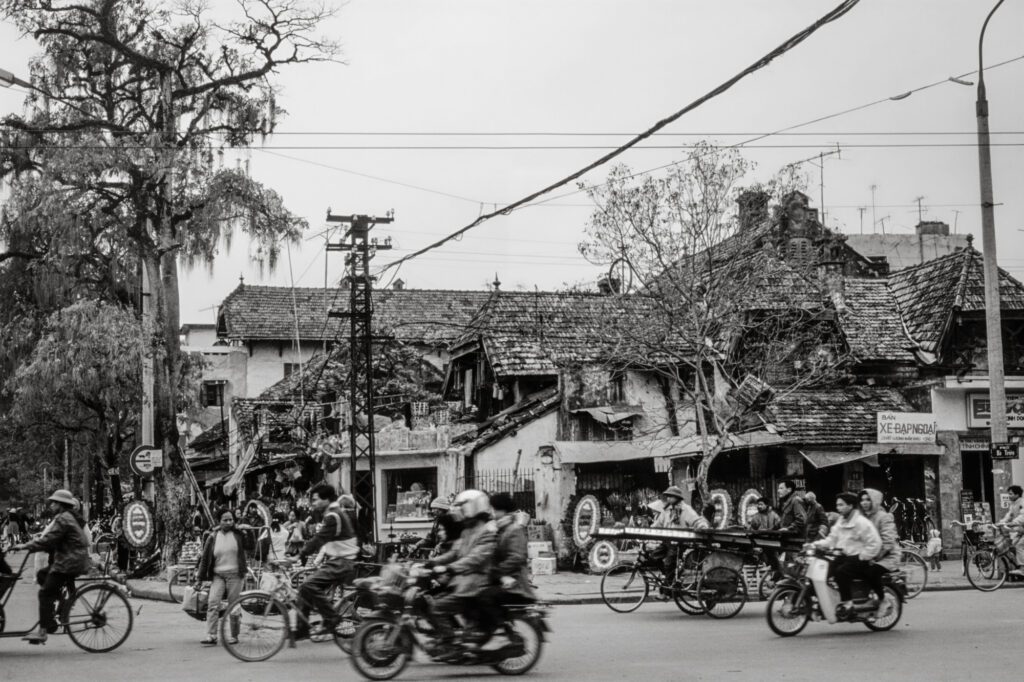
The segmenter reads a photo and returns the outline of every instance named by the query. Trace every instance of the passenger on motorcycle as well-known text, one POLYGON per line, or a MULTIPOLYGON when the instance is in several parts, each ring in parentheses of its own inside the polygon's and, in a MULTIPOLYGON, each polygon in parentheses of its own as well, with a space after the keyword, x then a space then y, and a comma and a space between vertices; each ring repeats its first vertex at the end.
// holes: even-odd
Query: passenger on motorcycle
POLYGON ((497 527, 496 543, 492 563, 492 584, 486 593, 484 613, 486 621, 480 624, 484 632, 492 629, 498 624, 502 606, 510 604, 528 604, 536 601, 536 596, 530 580, 527 545, 528 540, 526 529, 515 520, 516 505, 511 495, 507 493, 498 493, 490 497, 495 523, 497 527))
POLYGON ((480 490, 466 490, 459 494, 452 503, 452 510, 456 516, 462 518, 464 527, 458 541, 452 550, 427 562, 425 566, 430 567, 439 575, 452 575, 448 593, 436 599, 433 604, 434 624, 438 642, 438 648, 434 655, 440 659, 457 654, 460 650, 455 646, 453 622, 454 617, 475 611, 473 602, 485 592, 491 583, 491 570, 498 526, 491 520, 491 506, 488 496, 480 490))
POLYGON ((884 596, 882 580, 885 570, 872 562, 882 549, 882 540, 874 525, 857 510, 858 496, 852 493, 840 493, 836 500, 836 510, 840 516, 825 539, 814 542, 812 546, 839 550, 843 554, 833 560, 830 567, 830 574, 834 579, 844 602, 850 601, 852 594, 852 583, 859 578, 867 583, 878 598, 878 616, 884 607, 884 596))
POLYGON ((859 493, 860 503, 860 511, 874 525, 880 536, 882 543, 882 548, 879 555, 875 557, 874 562, 889 571, 895 571, 899 569, 901 552, 898 533, 893 515, 886 511, 882 505, 883 494, 875 489, 864 489, 859 493))
MULTIPOLYGON (((655 528, 684 529, 710 529, 710 523, 692 507, 684 501, 684 492, 677 486, 671 486, 662 493, 665 505, 651 526, 655 528)), ((679 552, 679 545, 666 542, 659 549, 652 553, 652 558, 662 560, 664 573, 670 582, 674 579, 679 552)))
POLYGON ((305 543, 299 555, 301 562, 323 550, 324 562, 303 582, 298 591, 298 605, 302 618, 294 633, 295 640, 310 636, 308 617, 312 608, 316 608, 322 618, 322 633, 332 632, 337 624, 337 616, 329 597, 332 586, 345 584, 354 570, 353 562, 358 556, 360 549, 354 521, 355 501, 351 495, 342 495, 340 500, 332 485, 319 483, 310 492, 311 506, 323 514, 323 521, 317 534, 305 543))
POLYGON ((432 550, 440 543, 441 523, 441 519, 450 510, 450 505, 445 498, 435 497, 429 505, 430 515, 433 519, 433 524, 430 531, 412 547, 413 552, 424 550, 432 550))

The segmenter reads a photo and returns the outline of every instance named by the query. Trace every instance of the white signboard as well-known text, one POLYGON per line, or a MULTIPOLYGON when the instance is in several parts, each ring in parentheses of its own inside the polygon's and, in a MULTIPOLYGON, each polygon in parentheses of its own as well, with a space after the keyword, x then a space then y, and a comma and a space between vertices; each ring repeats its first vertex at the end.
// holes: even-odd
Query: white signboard
MULTIPOLYGON (((972 393, 967 395, 968 427, 973 428, 990 428, 991 414, 991 403, 987 393, 972 393)), ((1024 393, 1016 392, 1006 392, 1007 426, 1011 428, 1024 428, 1024 393)))
POLYGON ((936 443, 937 421, 932 413, 881 412, 877 412, 877 437, 878 443, 936 443))

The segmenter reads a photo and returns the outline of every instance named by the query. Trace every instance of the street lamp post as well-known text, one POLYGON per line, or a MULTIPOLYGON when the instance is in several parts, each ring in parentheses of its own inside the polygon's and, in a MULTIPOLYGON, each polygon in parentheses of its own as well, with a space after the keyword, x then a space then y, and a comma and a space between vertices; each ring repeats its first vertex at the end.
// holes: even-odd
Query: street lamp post
MULTIPOLYGON (((999 0, 985 19, 979 38, 978 57, 979 64, 976 109, 981 203, 983 263, 985 292, 987 351, 989 380, 990 418, 991 439, 992 447, 1008 441, 1001 316, 1001 304, 995 228, 988 107, 984 78, 983 55, 983 43, 986 29, 993 15, 1005 0, 999 0)), ((1008 461, 999 474, 993 467, 994 507, 999 500, 998 496, 1012 481, 1008 461)))

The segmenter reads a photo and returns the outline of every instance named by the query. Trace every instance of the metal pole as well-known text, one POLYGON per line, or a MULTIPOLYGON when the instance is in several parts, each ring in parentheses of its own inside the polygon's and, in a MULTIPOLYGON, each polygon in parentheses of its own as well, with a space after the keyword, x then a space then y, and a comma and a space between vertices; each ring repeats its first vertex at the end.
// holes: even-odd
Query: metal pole
MULTIPOLYGON (((976 111, 977 122, 982 228, 983 269, 984 273, 988 370, 990 383, 989 395, 991 412, 990 428, 992 445, 1007 442, 1007 421, 1001 317, 1001 305, 997 259, 989 125, 988 116, 988 103, 984 81, 983 52, 983 42, 988 23, 1004 0, 999 0, 984 22, 979 39, 978 52, 979 62, 976 111)), ((1008 462, 999 474, 993 471, 994 502, 1012 481, 1008 462)))

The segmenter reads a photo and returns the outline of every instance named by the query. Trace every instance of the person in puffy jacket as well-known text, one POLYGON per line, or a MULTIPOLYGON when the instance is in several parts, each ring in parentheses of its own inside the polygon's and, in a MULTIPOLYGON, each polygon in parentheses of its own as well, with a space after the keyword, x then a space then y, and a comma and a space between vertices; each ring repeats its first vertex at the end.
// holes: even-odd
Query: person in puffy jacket
POLYGON ((874 525, 882 540, 882 548, 873 561, 889 571, 899 570, 901 551, 897 529, 893 515, 887 512, 882 505, 883 495, 879 490, 869 488, 862 490, 859 494, 861 512, 874 525))
POLYGON ((73 589, 75 578, 87 572, 90 568, 89 546, 85 534, 74 513, 79 503, 69 490, 57 490, 48 499, 50 510, 56 515, 41 538, 22 544, 16 545, 11 549, 33 552, 50 552, 52 556, 50 565, 38 573, 42 583, 38 596, 39 626, 22 639, 33 644, 45 643, 48 634, 56 631, 58 626, 55 618, 54 607, 64 586, 73 589))
POLYGON ((839 517, 826 538, 812 543, 813 546, 839 550, 843 554, 831 561, 830 574, 835 579, 842 601, 849 601, 852 596, 852 583, 858 579, 865 581, 877 595, 879 611, 884 607, 884 592, 882 582, 883 570, 872 561, 882 549, 882 541, 874 525, 857 510, 859 499, 854 493, 842 493, 837 496, 836 507, 839 517))

